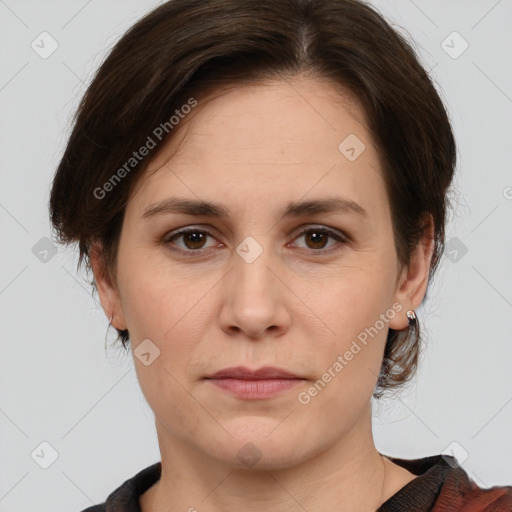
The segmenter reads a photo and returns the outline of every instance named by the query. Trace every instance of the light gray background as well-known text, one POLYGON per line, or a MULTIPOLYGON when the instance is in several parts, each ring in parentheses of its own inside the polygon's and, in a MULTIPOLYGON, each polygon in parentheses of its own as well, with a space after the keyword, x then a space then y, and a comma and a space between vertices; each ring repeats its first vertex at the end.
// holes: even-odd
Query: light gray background
MULTIPOLYGON (((104 349, 107 322, 82 275, 76 273, 76 252, 60 247, 55 255, 32 249, 44 237, 50 237, 47 204, 50 182, 69 133, 70 119, 87 84, 109 48, 131 24, 159 2, 147 0, 78 0, 56 1, 0 0, 1 65, 0 70, 0 224, 1 228, 0 313, 1 344, 0 365, 0 512, 35 510, 76 511, 103 501, 112 490, 137 472, 160 459, 152 415, 137 384, 132 361, 114 348, 104 349), (45 60, 30 47, 45 30, 58 42, 58 49, 45 60), (51 449, 41 443, 48 442, 59 456, 46 470, 39 465, 51 462, 51 449)), ((450 216, 447 237, 451 254, 446 253, 428 300, 417 312, 428 338, 417 380, 396 398, 375 406, 374 432, 377 448, 385 454, 410 458, 453 451, 473 479, 481 486, 512 484, 512 387, 511 376, 512 348, 512 242, 511 231, 512 209, 511 135, 512 93, 511 53, 512 33, 512 2, 491 0, 392 0, 374 2, 385 15, 413 37, 422 60, 439 87, 449 109, 458 141, 459 161, 456 179, 455 213, 450 216), (463 41, 451 32, 457 31, 470 46, 458 57, 463 41)), ((108 343, 114 341, 114 329, 109 330, 108 343)))

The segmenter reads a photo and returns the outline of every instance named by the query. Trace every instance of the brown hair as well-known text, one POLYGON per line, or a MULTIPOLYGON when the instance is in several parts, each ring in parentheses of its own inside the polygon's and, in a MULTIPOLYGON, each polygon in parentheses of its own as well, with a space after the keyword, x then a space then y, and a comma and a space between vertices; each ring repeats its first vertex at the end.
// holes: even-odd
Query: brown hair
MULTIPOLYGON (((157 127, 166 126, 164 137, 151 137, 158 147, 174 134, 169 118, 192 99, 220 87, 306 74, 327 79, 351 91, 364 108, 374 143, 380 155, 391 208, 395 243, 399 264, 408 265, 412 251, 424 236, 422 217, 425 212, 432 214, 435 232, 435 245, 429 276, 430 282, 444 248, 445 217, 448 204, 447 192, 453 176, 456 157, 455 141, 445 108, 432 82, 418 61, 410 44, 373 8, 358 0, 171 0, 148 13, 124 34, 101 65, 80 103, 68 143, 54 178, 50 200, 51 220, 59 243, 79 243, 79 266, 85 260, 89 271, 92 243, 99 242, 108 275, 115 281, 115 263, 125 207, 135 184, 146 168, 149 158, 133 162, 133 152, 142 147, 157 127), (110 194, 98 193, 107 182, 116 187, 110 194), (115 173, 123 178, 112 182, 115 173)), ((416 371, 421 339, 418 326, 402 331, 389 330, 382 366, 374 396, 405 383, 416 371)), ((129 339, 127 330, 117 332, 125 348, 129 339)))

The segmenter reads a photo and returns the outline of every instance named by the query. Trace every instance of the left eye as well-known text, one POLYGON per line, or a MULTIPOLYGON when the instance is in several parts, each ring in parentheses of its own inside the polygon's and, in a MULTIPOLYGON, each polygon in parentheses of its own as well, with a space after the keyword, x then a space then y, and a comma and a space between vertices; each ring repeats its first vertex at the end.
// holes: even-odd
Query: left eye
POLYGON ((314 252, 325 248, 328 239, 333 238, 339 242, 343 243, 346 242, 346 238, 342 235, 325 228, 319 228, 308 228, 300 232, 297 238, 307 235, 306 238, 312 241, 313 247, 306 247, 314 252))
MULTIPOLYGON (((202 252, 207 238, 209 237, 214 238, 209 231, 194 228, 181 230, 164 239, 164 242, 172 245, 176 245, 175 240, 182 239, 184 246, 177 249, 171 249, 180 252, 202 252)), ((306 236, 306 240, 309 240, 310 245, 305 248, 313 252, 328 252, 321 250, 325 248, 329 238, 331 238, 341 243, 346 242, 346 238, 342 235, 325 228, 317 227, 319 228, 308 228, 300 232, 295 239, 306 236)), ((217 246, 222 246, 223 244, 217 243, 217 246)))

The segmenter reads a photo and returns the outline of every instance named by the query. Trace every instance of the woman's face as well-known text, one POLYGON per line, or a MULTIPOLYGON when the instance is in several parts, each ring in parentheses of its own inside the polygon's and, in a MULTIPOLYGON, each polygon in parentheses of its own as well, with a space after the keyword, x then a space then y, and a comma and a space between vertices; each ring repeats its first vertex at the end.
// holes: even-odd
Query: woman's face
POLYGON ((178 135, 152 157, 149 167, 127 205, 118 251, 117 290, 100 279, 98 285, 103 305, 116 327, 129 329, 136 371, 144 396, 154 412, 160 441, 174 447, 178 445, 232 466, 287 467, 307 459, 348 438, 354 447, 369 430, 371 397, 379 373, 388 329, 406 329, 406 311, 419 305, 425 288, 410 294, 426 277, 427 265, 410 278, 398 271, 389 205, 379 159, 368 132, 361 107, 322 80, 302 79, 231 88, 204 105, 200 101, 190 117, 181 118, 178 135), (221 370, 240 366, 255 370, 265 366, 281 368, 301 379, 240 384, 237 393, 234 379, 215 380, 206 378, 221 370), (202 201, 216 207, 193 206, 202 201))

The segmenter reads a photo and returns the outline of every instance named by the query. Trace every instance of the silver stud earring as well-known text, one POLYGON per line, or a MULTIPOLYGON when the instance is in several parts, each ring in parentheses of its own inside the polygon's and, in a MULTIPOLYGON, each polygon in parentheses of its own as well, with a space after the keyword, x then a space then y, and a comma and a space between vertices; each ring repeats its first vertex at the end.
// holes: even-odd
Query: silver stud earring
POLYGON ((417 317, 414 310, 408 310, 406 314, 410 325, 416 322, 417 321, 417 317))

